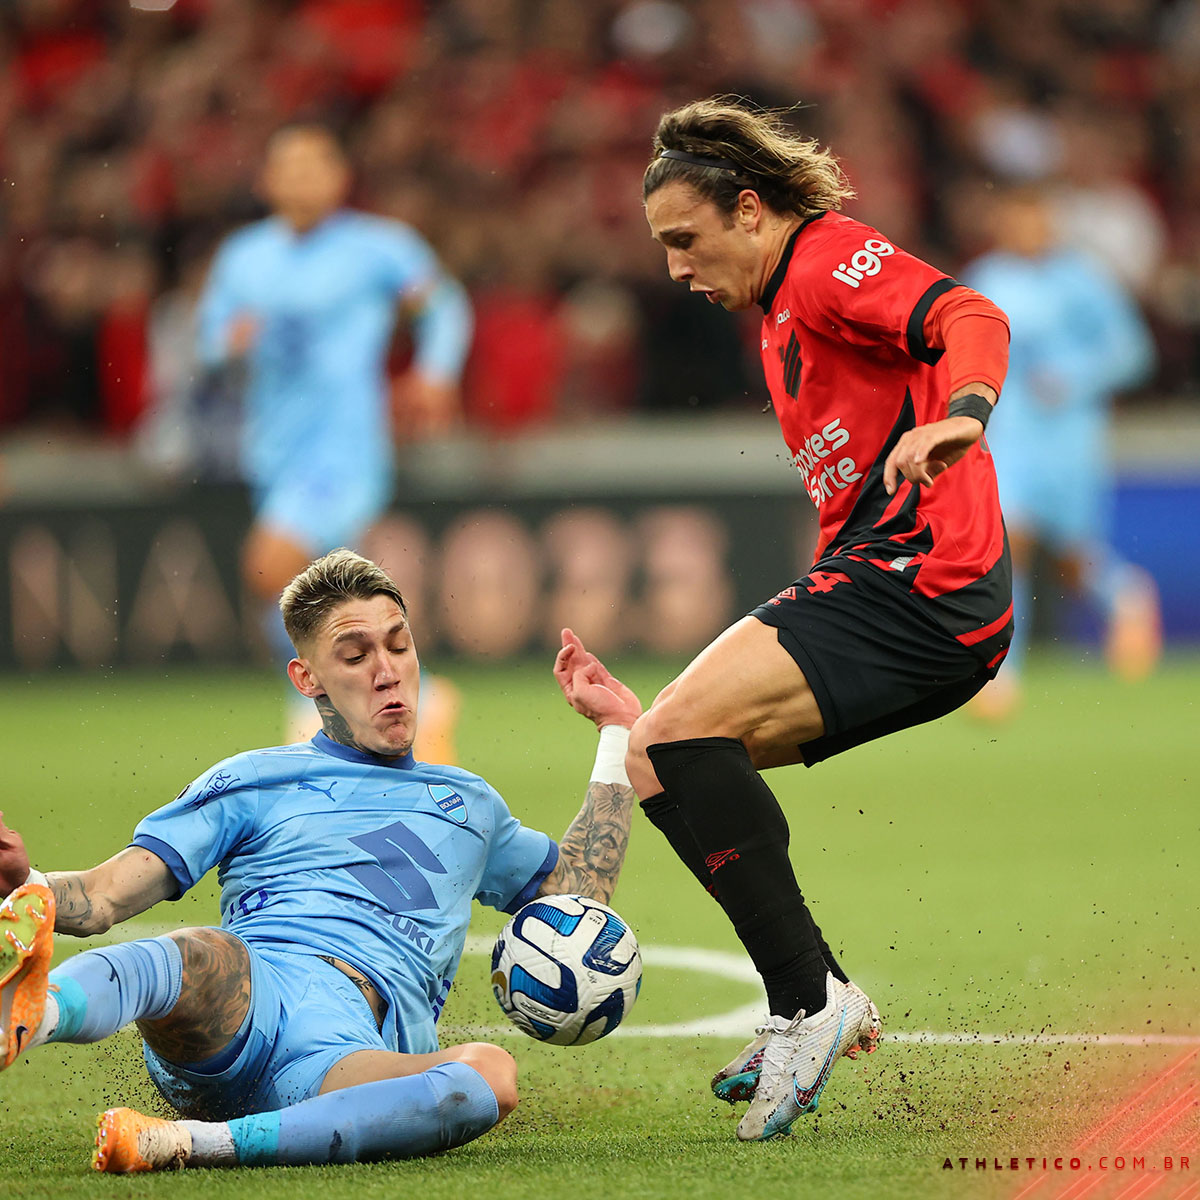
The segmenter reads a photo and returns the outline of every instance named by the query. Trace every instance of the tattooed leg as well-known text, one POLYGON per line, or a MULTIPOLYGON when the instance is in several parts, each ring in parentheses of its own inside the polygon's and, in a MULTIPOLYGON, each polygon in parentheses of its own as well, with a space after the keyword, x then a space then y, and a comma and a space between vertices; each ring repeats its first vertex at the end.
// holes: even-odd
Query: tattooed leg
POLYGON ((220 1052, 234 1039, 249 1009, 251 984, 249 954, 241 940, 223 931, 206 928, 193 928, 172 933, 169 938, 178 948, 181 958, 181 984, 176 1004, 165 1014, 139 1019, 137 1023, 142 1036, 155 1053, 172 1062, 200 1062, 220 1052))

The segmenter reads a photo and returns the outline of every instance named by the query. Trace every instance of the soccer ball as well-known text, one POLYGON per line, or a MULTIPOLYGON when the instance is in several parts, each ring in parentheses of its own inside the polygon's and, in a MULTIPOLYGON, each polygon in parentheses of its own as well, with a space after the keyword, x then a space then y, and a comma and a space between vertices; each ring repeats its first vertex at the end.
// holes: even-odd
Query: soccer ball
POLYGON ((491 963, 491 985, 502 1010, 516 1026, 531 1037, 556 1045, 584 1045, 605 1036, 614 1030, 633 1005, 641 985, 641 958, 633 930, 610 908, 594 899, 578 895, 556 895, 539 898, 525 905, 512 918, 496 940, 491 963))

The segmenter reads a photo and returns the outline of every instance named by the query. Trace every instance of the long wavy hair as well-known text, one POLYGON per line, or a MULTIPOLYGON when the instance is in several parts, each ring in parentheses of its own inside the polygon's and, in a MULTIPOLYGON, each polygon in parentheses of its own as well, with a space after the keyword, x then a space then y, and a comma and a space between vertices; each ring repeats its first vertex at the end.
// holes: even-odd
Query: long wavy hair
POLYGON ((691 102, 662 115, 653 140, 653 156, 643 179, 643 200, 670 181, 683 181, 727 215, 733 212, 740 192, 748 188, 757 192, 764 203, 777 212, 807 216, 839 208, 855 194, 834 155, 814 140, 796 134, 785 123, 786 110, 756 110, 734 97, 720 96, 691 102), (720 160, 729 166, 706 165, 660 156, 667 149, 706 159, 720 160))

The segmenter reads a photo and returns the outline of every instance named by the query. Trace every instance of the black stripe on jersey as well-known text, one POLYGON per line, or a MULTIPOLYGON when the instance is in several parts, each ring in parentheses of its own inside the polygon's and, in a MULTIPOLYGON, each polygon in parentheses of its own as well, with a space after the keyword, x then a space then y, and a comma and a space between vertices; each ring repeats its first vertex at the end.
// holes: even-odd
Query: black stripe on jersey
POLYGON ((765 313, 769 313, 786 276, 798 237, 807 226, 826 215, 824 211, 805 219, 790 236, 784 248, 780 261, 769 280, 758 303, 765 313))
MULTIPOLYGON (((914 484, 894 513, 884 522, 884 514, 896 497, 887 494, 883 484, 884 466, 888 456, 903 434, 916 426, 915 408, 910 392, 907 388, 901 411, 880 452, 867 474, 856 502, 831 543, 827 553, 844 552, 852 547, 877 545, 912 531, 916 524, 916 513, 920 498, 920 488, 914 484)), ((927 528, 921 536, 904 544, 914 554, 926 552, 932 547, 932 535, 927 528)))
POLYGON ((943 350, 928 347, 925 342, 923 328, 924 322, 934 302, 945 293, 963 285, 954 279, 947 277, 932 284, 918 300, 911 313, 906 326, 906 338, 908 353, 912 358, 929 365, 936 364, 944 354, 943 350))
POLYGON ((792 399, 797 399, 798 395, 803 364, 801 359, 799 339, 793 329, 783 359, 783 379, 785 391, 792 399))
MULTIPOLYGON (((955 591, 925 599, 941 625, 955 636, 972 633, 1001 615, 1012 602, 1012 571, 1007 532, 1005 532, 1003 550, 996 562, 984 575, 955 591)), ((1011 634, 1011 623, 1006 630, 1000 630, 978 646, 989 647, 1011 634)))

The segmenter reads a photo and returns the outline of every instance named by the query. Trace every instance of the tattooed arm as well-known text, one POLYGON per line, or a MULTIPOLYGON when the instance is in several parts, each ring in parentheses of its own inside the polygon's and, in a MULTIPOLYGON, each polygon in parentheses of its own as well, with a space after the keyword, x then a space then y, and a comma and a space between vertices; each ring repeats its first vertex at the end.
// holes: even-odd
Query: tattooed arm
MULTIPOLYGON (((542 884, 538 894, 582 894, 606 903, 611 900, 626 853, 636 796, 624 773, 620 750, 616 763, 598 761, 582 807, 560 840, 559 862, 542 884)), ((643 711, 636 695, 610 673, 568 628, 562 631, 562 645, 553 670, 566 699, 576 711, 592 719, 601 730, 614 726, 627 731, 643 711)), ((613 741, 622 747, 627 741, 617 738, 613 741)))
MULTIPOLYGON (((114 924, 137 914, 176 893, 176 882, 163 861, 149 851, 131 847, 88 871, 51 873, 47 880, 56 900, 57 914, 55 927, 57 932, 85 936, 106 931, 114 924)), ((30 871, 29 858, 19 833, 5 825, 0 811, 0 896, 8 894, 24 882, 30 871)))
POLYGON ((139 847, 129 847, 88 871, 48 873, 48 884, 56 899, 57 912, 55 931, 80 937, 103 933, 116 924, 144 912, 155 904, 176 894, 178 885, 165 863, 156 855, 139 847))
POLYGON ((591 781, 583 806, 561 839, 558 863, 540 886, 539 895, 576 894, 589 896, 606 904, 611 900, 626 853, 635 799, 632 786, 591 781))

